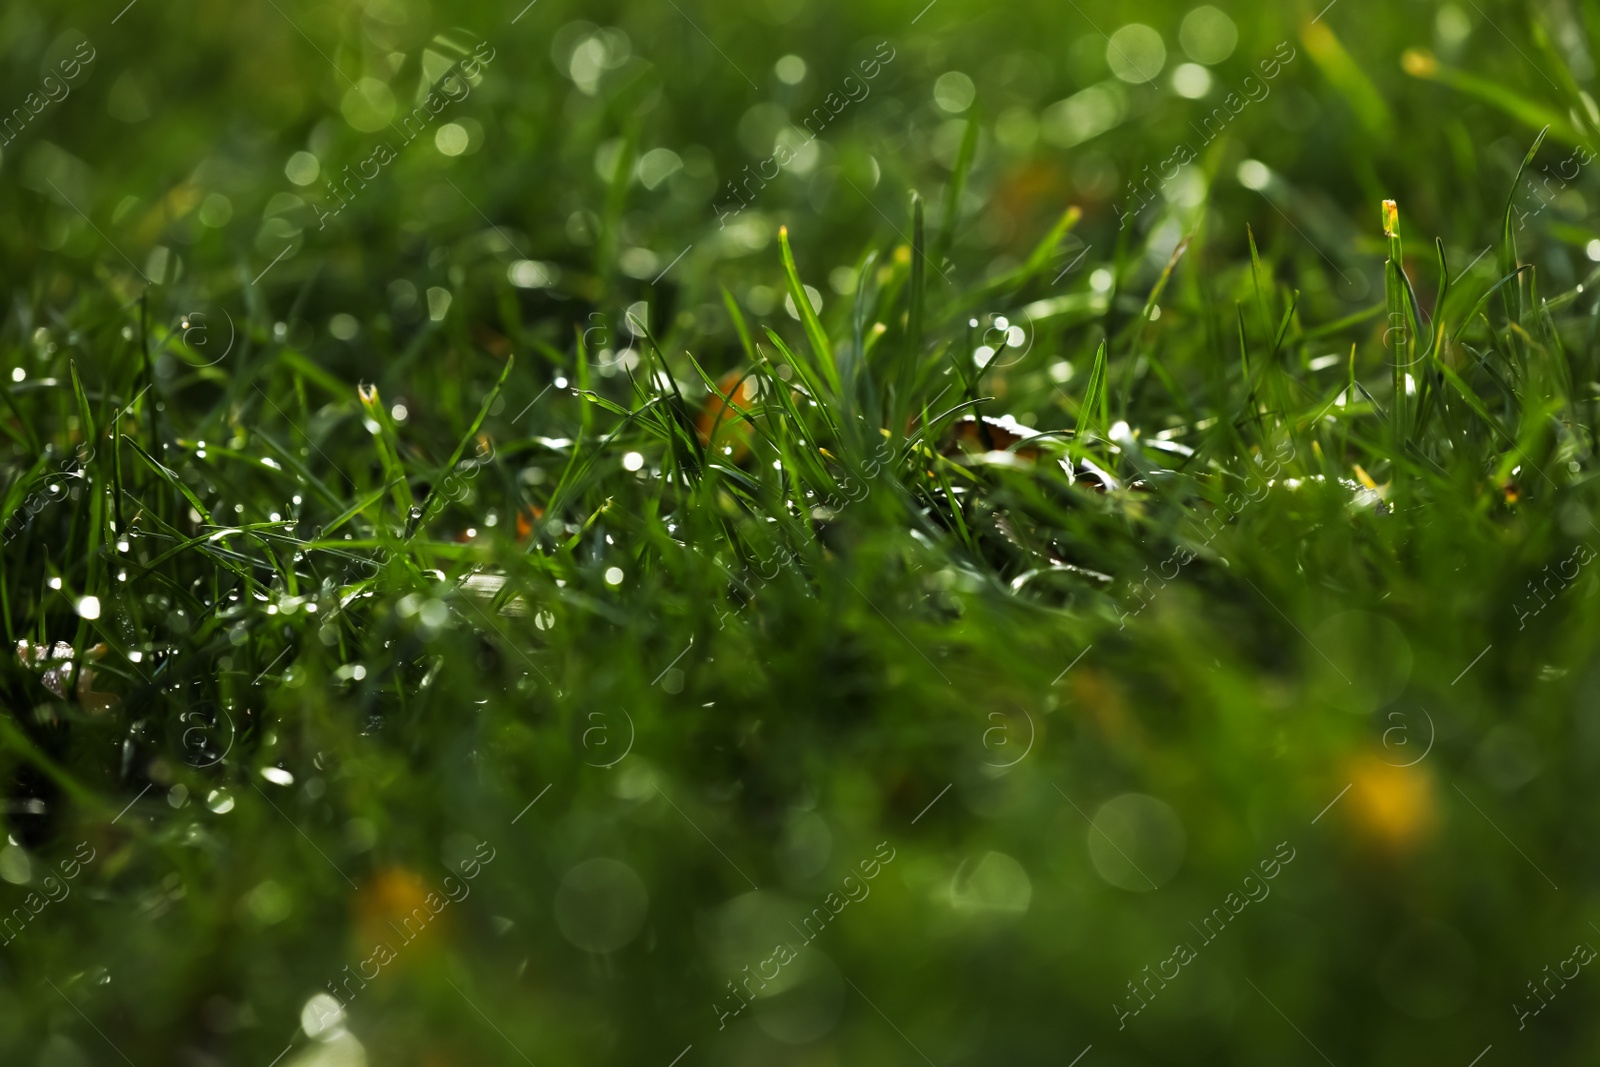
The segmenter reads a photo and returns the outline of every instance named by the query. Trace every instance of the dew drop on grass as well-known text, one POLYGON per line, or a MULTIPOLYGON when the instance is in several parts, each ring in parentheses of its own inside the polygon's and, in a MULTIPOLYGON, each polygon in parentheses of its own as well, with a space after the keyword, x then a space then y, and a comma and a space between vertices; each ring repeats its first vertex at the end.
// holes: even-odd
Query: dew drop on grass
POLYGON ((286 787, 294 784, 293 774, 282 768, 270 766, 261 769, 260 773, 262 777, 271 783, 286 787))

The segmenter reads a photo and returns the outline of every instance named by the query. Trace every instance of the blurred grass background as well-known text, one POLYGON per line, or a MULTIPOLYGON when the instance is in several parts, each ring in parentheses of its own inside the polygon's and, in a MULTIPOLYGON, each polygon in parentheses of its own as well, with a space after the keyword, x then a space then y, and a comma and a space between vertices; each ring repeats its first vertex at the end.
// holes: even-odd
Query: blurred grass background
POLYGON ((1574 944, 1599 940, 1591 782, 1600 760, 1592 541, 1595 180, 1572 150, 1596 144, 1593 3, 1306 5, 859 3, 295 3, 91 5, 10 0, 0 18, 0 262, 6 483, 4 749, 8 838, 1 859, 0 1046, 5 1063, 262 1064, 1417 1063, 1590 1063, 1600 1046, 1574 944), (1489 400, 1481 417, 1455 394, 1408 440, 1386 434, 1394 402, 1380 201, 1398 201, 1417 316, 1451 320, 1450 364, 1489 400), (1094 460, 1144 488, 1103 494, 1010 459, 950 463, 904 437, 964 397, 1037 430, 1074 432, 1067 465, 1094 460), (710 378, 760 365, 763 398, 827 373, 815 352, 779 258, 782 225, 845 380, 708 457, 685 426, 718 422, 710 378), (814 450, 860 474, 884 429, 895 457, 858 502, 821 507, 835 483, 814 450), (772 978, 774 951, 819 906, 837 917, 772 978), (1436 235, 1455 290, 1437 301, 1436 235), (1069 205, 1083 214, 1063 241, 1046 238, 1069 205), (926 243, 906 205, 913 190, 927 202, 926 243), (1532 274, 1474 305, 1521 262, 1532 274))

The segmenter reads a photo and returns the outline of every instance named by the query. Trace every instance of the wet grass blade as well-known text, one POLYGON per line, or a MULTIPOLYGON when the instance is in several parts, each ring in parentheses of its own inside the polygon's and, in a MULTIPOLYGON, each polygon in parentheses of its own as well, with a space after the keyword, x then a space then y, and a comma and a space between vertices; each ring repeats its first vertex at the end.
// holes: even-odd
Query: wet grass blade
POLYGON ((498 378, 480 406, 477 415, 460 439, 450 457, 444 465, 443 470, 451 470, 464 454, 469 444, 477 435, 501 393, 514 367, 515 357, 508 355, 498 378))
POLYGON ((1388 257, 1385 263, 1385 290, 1388 324, 1384 334, 1385 346, 1391 354, 1394 392, 1390 410, 1392 430, 1397 443, 1403 435, 1406 422, 1407 393, 1406 388, 1412 343, 1408 303, 1409 283, 1404 279, 1402 270, 1403 252, 1399 228, 1397 204, 1392 200, 1384 200, 1382 207, 1382 224, 1388 247, 1388 257))
POLYGON ((398 433, 388 410, 380 397, 377 386, 361 384, 358 388, 358 396, 367 416, 368 428, 379 456, 386 480, 392 487, 391 491, 398 514, 404 518, 413 506, 414 500, 399 452, 398 433))
POLYGON ((1271 336, 1273 332, 1271 311, 1269 305, 1269 297, 1265 290, 1270 286, 1270 277, 1267 286, 1262 285, 1264 272, 1255 238, 1251 227, 1247 225, 1246 230, 1252 270, 1252 279, 1264 335, 1271 336))
POLYGON ((1079 411, 1078 424, 1078 439, 1083 440, 1088 434, 1103 434, 1108 423, 1107 344, 1102 340, 1095 356, 1090 376, 1079 411))
POLYGON ((1446 335, 1445 316, 1446 302, 1451 292, 1451 284, 1444 245, 1442 238, 1436 238, 1436 254, 1439 283, 1433 307, 1433 321, 1430 331, 1429 346, 1425 355, 1441 356, 1446 335))
POLYGON ((835 397, 841 392, 841 384, 832 346, 801 281, 789 241, 787 227, 780 227, 779 236, 782 262, 789 294, 802 323, 815 358, 817 368, 835 397))
MULTIPOLYGON (((1513 215, 1517 193, 1521 186, 1523 177, 1551 128, 1547 124, 1537 135, 1518 169, 1507 197, 1502 223, 1501 245, 1499 251, 1500 271, 1503 276, 1510 276, 1519 269, 1518 255, 1513 227, 1513 215)), ((1508 323, 1520 323, 1522 316, 1522 300, 1521 283, 1519 281, 1501 292, 1508 323)))
POLYGON ((81 424, 80 429, 83 441, 92 447, 96 436, 96 431, 90 404, 84 389, 76 361, 72 359, 69 364, 74 396, 81 424))
POLYGON ((181 494, 200 517, 200 521, 208 524, 212 521, 206 507, 200 499, 188 486, 180 475, 157 460, 132 438, 124 438, 125 442, 145 463, 156 475, 181 494))
POLYGON ((912 229, 909 299, 903 352, 895 383, 896 408, 893 414, 896 426, 912 407, 910 395, 914 387, 918 361, 921 355, 926 288, 925 223, 923 200, 914 192, 911 197, 912 229))
MULTIPOLYGON (((834 422, 818 383, 801 360, 792 352, 778 334, 769 327, 765 327, 765 331, 769 340, 778 350, 800 378, 802 383, 816 403, 816 409, 828 424, 836 437, 839 429, 834 422)), ((781 379, 774 372, 771 376, 773 387, 781 392, 785 389, 781 379)), ((793 409, 796 425, 804 428, 797 409, 793 409)), ((760 362, 770 368, 770 363, 763 356, 760 362)))
POLYGON ((379 502, 384 495, 393 487, 386 483, 361 497, 353 504, 342 512, 332 521, 321 529, 319 536, 326 537, 331 534, 353 518, 379 502))

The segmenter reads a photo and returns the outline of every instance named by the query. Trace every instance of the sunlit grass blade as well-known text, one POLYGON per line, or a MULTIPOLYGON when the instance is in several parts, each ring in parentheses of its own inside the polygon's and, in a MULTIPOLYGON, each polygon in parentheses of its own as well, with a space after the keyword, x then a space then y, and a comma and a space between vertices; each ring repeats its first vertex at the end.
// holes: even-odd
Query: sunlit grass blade
POLYGON ((787 226, 780 227, 779 236, 782 263, 789 295, 800 318, 814 356, 816 367, 831 390, 831 396, 837 396, 842 390, 833 349, 800 278, 789 242, 787 226))
POLYGON ((1106 341, 1101 341, 1096 353, 1090 375, 1079 410, 1078 423, 1078 437, 1081 441, 1092 435, 1103 434, 1108 423, 1107 346, 1106 341))
POLYGON ((400 455, 398 433, 388 408, 384 404, 376 385, 360 384, 358 388, 358 395, 366 416, 366 425, 378 453, 386 481, 392 486, 391 492, 398 515, 405 518, 413 505, 414 500, 400 455))
POLYGON ((1383 232, 1387 240, 1388 254, 1384 267, 1386 304, 1388 315, 1384 341, 1392 365, 1394 390, 1390 411, 1396 445, 1402 439, 1406 425, 1407 385, 1414 341, 1408 300, 1409 284, 1403 275, 1403 251, 1399 228, 1398 208, 1394 200, 1384 200, 1382 207, 1383 232))
POLYGON ((393 486, 387 483, 372 490, 357 500, 321 529, 321 536, 325 537, 331 534, 356 516, 364 512, 380 501, 384 494, 388 493, 393 486))
MULTIPOLYGON (((775 331, 768 326, 765 331, 769 340, 777 349, 805 386, 815 404, 815 409, 828 424, 832 433, 837 436, 838 429, 826 402, 826 396, 810 371, 775 331)), ((783 399, 787 408, 793 412, 795 426, 803 428, 804 424, 798 409, 793 407, 778 375, 771 373, 771 384, 783 399)), ((770 362, 757 348, 761 363, 770 370, 770 362)))

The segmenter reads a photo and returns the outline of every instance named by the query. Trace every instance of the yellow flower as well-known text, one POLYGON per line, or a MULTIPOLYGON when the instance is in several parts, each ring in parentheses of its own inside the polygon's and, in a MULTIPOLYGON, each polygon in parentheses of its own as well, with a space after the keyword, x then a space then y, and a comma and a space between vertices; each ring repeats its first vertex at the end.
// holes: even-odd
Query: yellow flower
POLYGON ((363 948, 386 942, 396 954, 402 956, 405 947, 414 943, 432 942, 443 908, 448 905, 443 894, 432 888, 415 872, 401 866, 390 866, 379 870, 357 897, 357 924, 363 948))
POLYGON ((1372 755, 1367 754, 1356 758, 1349 767, 1352 783, 1350 798, 1352 818, 1364 832, 1390 851, 1409 851, 1433 829, 1437 819, 1431 776, 1417 767, 1396 767, 1372 755))

